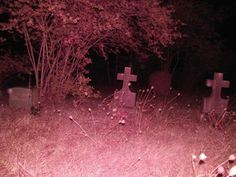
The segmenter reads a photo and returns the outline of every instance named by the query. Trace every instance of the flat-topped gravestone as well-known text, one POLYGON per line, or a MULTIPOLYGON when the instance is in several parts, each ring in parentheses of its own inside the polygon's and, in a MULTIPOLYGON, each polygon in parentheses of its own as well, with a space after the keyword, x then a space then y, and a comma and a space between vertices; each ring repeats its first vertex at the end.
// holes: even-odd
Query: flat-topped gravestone
POLYGON ((228 81, 223 80, 223 73, 214 73, 214 79, 212 80, 208 80, 207 79, 206 84, 208 87, 212 87, 212 92, 209 98, 204 98, 203 111, 203 113, 209 113, 213 111, 215 111, 215 113, 219 113, 219 114, 223 113, 224 110, 227 109, 229 99, 223 99, 221 96, 221 89, 224 88, 229 88, 230 82, 228 81))
POLYGON ((116 103, 117 101, 121 107, 122 106, 126 107, 131 108, 135 107, 136 95, 136 93, 130 91, 129 86, 130 86, 130 82, 135 82, 137 80, 137 76, 132 74, 131 73, 131 68, 129 67, 125 67, 124 72, 125 73, 118 73, 117 78, 117 80, 121 80, 123 81, 123 85, 121 90, 117 91, 114 95, 114 99, 116 103))
POLYGON ((35 106, 37 104, 38 100, 38 93, 36 89, 31 89, 19 87, 16 87, 8 89, 9 99, 9 106, 15 108, 22 108, 28 110, 30 110, 32 106, 35 106))

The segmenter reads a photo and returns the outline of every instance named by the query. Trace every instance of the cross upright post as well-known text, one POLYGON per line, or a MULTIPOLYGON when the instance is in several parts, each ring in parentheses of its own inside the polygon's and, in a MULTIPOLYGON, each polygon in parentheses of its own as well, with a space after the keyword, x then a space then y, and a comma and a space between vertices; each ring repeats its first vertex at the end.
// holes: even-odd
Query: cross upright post
POLYGON ((125 73, 118 73, 117 76, 117 80, 122 80, 123 82, 122 89, 117 92, 114 96, 114 100, 119 103, 119 105, 125 106, 126 107, 133 108, 135 105, 136 97, 136 93, 131 92, 129 88, 130 84, 130 82, 135 82, 137 80, 137 76, 132 74, 131 73, 131 68, 129 67, 125 67, 124 72, 125 73))
POLYGON ((130 90, 129 89, 129 85, 130 81, 134 81, 133 82, 137 80, 137 76, 132 74, 131 73, 131 68, 129 67, 125 67, 124 73, 118 73, 117 78, 117 80, 123 80, 123 85, 121 90, 124 91, 130 90))
POLYGON ((221 89, 224 88, 228 88, 229 86, 229 81, 227 81, 223 80, 223 73, 214 73, 214 80, 207 80, 206 86, 207 85, 208 87, 212 87, 212 94, 211 94, 213 98, 219 100, 217 99, 221 99, 221 89))
POLYGON ((230 82, 228 81, 223 80, 223 73, 214 73, 214 79, 212 80, 207 80, 206 84, 208 87, 212 87, 212 92, 210 97, 206 98, 204 98, 203 112, 205 113, 209 113, 214 110, 217 113, 222 113, 227 107, 228 103, 228 99, 225 99, 221 98, 221 89, 224 88, 229 88, 230 82))

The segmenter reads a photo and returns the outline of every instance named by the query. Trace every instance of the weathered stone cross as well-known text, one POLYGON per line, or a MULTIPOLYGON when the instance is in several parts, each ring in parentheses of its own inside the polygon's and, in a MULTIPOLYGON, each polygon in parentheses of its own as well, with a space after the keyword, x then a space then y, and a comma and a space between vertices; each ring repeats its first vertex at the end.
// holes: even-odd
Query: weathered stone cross
POLYGON ((214 73, 214 80, 207 80, 206 84, 208 87, 212 87, 212 92, 210 97, 206 98, 204 98, 203 113, 209 113, 214 110, 217 113, 221 113, 227 108, 229 99, 225 99, 221 98, 221 89, 224 88, 229 88, 229 86, 230 82, 228 81, 223 80, 223 73, 214 73))
POLYGON ((130 81, 134 81, 133 82, 137 80, 137 76, 136 75, 132 75, 131 72, 131 68, 129 67, 125 67, 125 69, 124 73, 118 73, 117 78, 117 80, 123 80, 122 92, 123 91, 130 91, 129 89, 129 85, 130 81))
POLYGON ((131 74, 131 68, 129 67, 125 67, 124 73, 118 73, 117 78, 117 80, 123 80, 123 85, 121 90, 115 93, 117 94, 113 95, 115 96, 115 100, 118 100, 123 106, 128 107, 134 107, 135 105, 136 93, 131 92, 129 88, 131 80, 133 82, 137 80, 137 76, 131 74))

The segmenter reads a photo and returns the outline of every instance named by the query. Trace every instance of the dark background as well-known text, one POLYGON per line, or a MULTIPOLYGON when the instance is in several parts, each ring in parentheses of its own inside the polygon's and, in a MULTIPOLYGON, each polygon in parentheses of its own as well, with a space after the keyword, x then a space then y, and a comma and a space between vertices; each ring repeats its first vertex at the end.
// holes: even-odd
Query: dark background
MULTIPOLYGON (((88 68, 92 69, 90 75, 92 79, 94 84, 98 88, 102 90, 108 90, 113 87, 113 88, 120 87, 121 83, 116 81, 116 72, 123 72, 123 67, 132 65, 134 73, 138 75, 138 82, 134 85, 139 88, 146 87, 148 84, 148 77, 152 72, 160 69, 160 59, 150 56, 148 61, 144 64, 137 63, 137 60, 133 59, 134 55, 122 52, 116 56, 110 54, 108 61, 106 61, 95 54, 91 52, 94 64, 88 68), (116 60, 118 57, 118 65, 116 60), (145 66, 145 69, 141 68, 145 66)), ((224 47, 224 53, 227 58, 222 58, 221 63, 218 67, 214 72, 224 72, 224 78, 231 82, 230 89, 225 89, 229 94, 234 95, 236 88, 236 59, 235 61, 236 54, 235 45, 236 35, 236 2, 232 0, 225 0, 227 1, 218 0, 214 1, 209 0, 205 2, 207 2, 211 8, 213 8, 216 13, 222 13, 222 20, 214 24, 217 33, 219 33, 219 39, 222 43, 224 47)), ((197 83, 190 86, 184 86, 183 81, 179 76, 173 76, 172 83, 175 88, 180 90, 184 89, 193 94, 196 90, 195 87, 199 87, 201 91, 206 90, 205 81, 207 79, 211 79, 213 76, 213 72, 209 70, 207 73, 202 76, 197 83)), ((180 72, 186 66, 183 60, 183 63, 180 62, 177 67, 180 72)), ((199 73, 201 69, 201 65, 199 65, 199 71, 199 73)), ((189 78, 194 80, 195 78, 189 78)))
MULTIPOLYGON (((90 71, 91 82, 94 86, 102 91, 112 91, 116 88, 121 86, 121 82, 116 82, 116 73, 123 72, 123 68, 126 66, 132 66, 134 73, 138 75, 138 81, 135 85, 136 88, 148 87, 148 77, 152 72, 160 69, 160 61, 158 58, 150 56, 148 61, 140 63, 135 55, 131 53, 127 53, 123 51, 117 54, 110 54, 107 61, 103 59, 95 52, 92 49, 90 52, 90 56, 93 60, 93 64, 87 67, 90 71)), ((208 4, 213 7, 215 12, 222 12, 224 16, 223 20, 215 24, 216 30, 219 34, 224 46, 226 50, 225 53, 229 54, 231 59, 227 60, 222 59, 222 64, 218 68, 218 72, 223 72, 225 75, 225 79, 230 80, 231 82, 230 93, 234 95, 236 88, 236 63, 235 59, 236 55, 235 49, 236 45, 235 43, 236 37, 236 2, 232 0, 207 0, 208 4)), ((24 41, 16 36, 12 39, 9 34, 2 32, 1 31, 0 36, 8 37, 8 41, 4 46, 0 45, 1 49, 6 48, 11 48, 14 54, 19 55, 26 53, 25 47, 23 44, 24 41)), ((205 79, 210 78, 214 75, 210 70, 198 83, 197 87, 204 87, 205 79)), ((176 77, 176 79, 173 75, 173 81, 175 89, 183 89, 183 85, 178 83, 185 82, 176 77)), ((0 22, 5 22, 9 17, 7 13, 1 13, 0 18, 0 22)), ((180 62, 177 67, 177 70, 181 70, 185 64, 180 62)), ((6 81, 6 86, 15 85, 11 83, 13 81, 6 81)), ((189 88, 189 91, 192 92, 192 88, 189 88)))

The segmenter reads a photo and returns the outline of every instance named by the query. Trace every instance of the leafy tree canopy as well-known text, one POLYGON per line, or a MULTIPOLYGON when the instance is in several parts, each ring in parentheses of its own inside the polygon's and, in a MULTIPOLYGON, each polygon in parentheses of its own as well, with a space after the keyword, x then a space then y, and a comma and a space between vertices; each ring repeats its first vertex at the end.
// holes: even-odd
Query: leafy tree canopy
POLYGON ((91 89, 86 86, 89 80, 83 77, 86 72, 85 66, 92 61, 88 57, 88 52, 91 48, 96 51, 106 59, 108 53, 119 51, 121 49, 144 56, 144 54, 151 53, 161 57, 163 48, 173 43, 176 39, 182 37, 178 30, 180 24, 177 20, 173 20, 172 15, 174 11, 170 6, 163 6, 162 1, 158 0, 152 0, 146 1, 138 0, 134 1, 124 0, 115 1, 105 0, 9 0, 2 3, 4 8, 9 15, 9 19, 6 23, 1 23, 0 29, 15 34, 20 34, 24 37, 29 59, 31 63, 35 78, 37 87, 40 91, 40 95, 52 95, 56 97, 62 93, 66 95, 73 92, 78 91, 75 95, 81 95, 80 92, 91 93, 91 89), (56 92, 60 89, 60 93, 56 92))
POLYGON ((138 0, 136 1, 122 0, 117 1, 87 0, 10 0, 2 3, 4 7, 10 14, 10 23, 1 24, 2 30, 15 31, 24 34, 26 27, 29 32, 31 40, 40 41, 43 35, 47 35, 55 44, 59 43, 65 46, 72 44, 76 49, 76 53, 77 57, 85 56, 90 48, 97 49, 105 58, 107 52, 114 52, 120 48, 138 53, 152 52, 160 56, 163 48, 172 43, 181 36, 177 29, 179 22, 172 19, 173 8, 169 6, 163 6, 159 0, 152 0, 146 1, 138 0))

